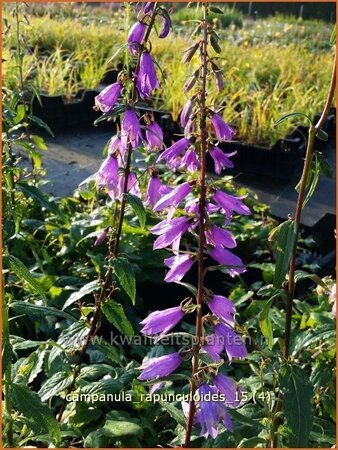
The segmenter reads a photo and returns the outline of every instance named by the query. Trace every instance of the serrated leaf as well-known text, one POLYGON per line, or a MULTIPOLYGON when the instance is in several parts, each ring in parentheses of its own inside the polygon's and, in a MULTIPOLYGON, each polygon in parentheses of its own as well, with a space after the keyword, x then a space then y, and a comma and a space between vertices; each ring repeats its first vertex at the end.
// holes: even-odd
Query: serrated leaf
POLYGON ((296 225, 295 221, 289 220, 284 222, 272 231, 268 239, 275 241, 275 250, 276 262, 274 275, 273 284, 275 288, 279 288, 285 279, 288 269, 289 264, 294 248, 296 240, 296 225))
POLYGON ((286 120, 293 117, 297 117, 297 116, 306 118, 310 125, 312 125, 312 121, 308 115, 302 112, 292 112, 294 113, 289 113, 283 116, 275 122, 275 126, 277 126, 286 120))
POLYGON ((73 378, 73 374, 64 371, 55 374, 44 383, 38 393, 42 401, 45 401, 54 396, 65 390, 69 386, 71 385, 73 378))
POLYGON ((182 411, 172 404, 173 403, 163 401, 159 401, 160 404, 177 423, 184 427, 186 426, 186 420, 182 411))
POLYGON ((140 224, 141 228, 145 228, 146 218, 146 213, 142 202, 139 197, 129 193, 126 193, 125 196, 127 203, 130 205, 137 216, 140 224))
POLYGON ((109 321, 111 323, 120 331, 126 335, 130 336, 134 335, 134 331, 132 326, 127 318, 123 309, 122 305, 118 304, 111 300, 107 300, 109 301, 104 302, 102 306, 102 310, 104 314, 109 321))
POLYGON ((80 299, 89 294, 99 289, 100 287, 98 280, 94 280, 94 281, 88 283, 81 287, 79 291, 72 293, 68 299, 66 301, 63 307, 62 306, 63 311, 65 309, 80 299))
POLYGON ((24 415, 29 421, 30 428, 37 434, 44 433, 48 433, 51 437, 54 443, 55 443, 57 447, 61 439, 61 435, 59 425, 47 405, 43 404, 38 394, 30 390, 27 386, 16 383, 11 383, 11 397, 14 408, 24 415))
POLYGON ((300 366, 289 364, 285 364, 281 366, 279 373, 279 381, 281 390, 283 394, 283 411, 287 420, 287 424, 292 433, 289 439, 289 446, 292 448, 306 448, 312 427, 314 413, 313 408, 313 388, 309 380, 305 371, 300 366))
POLYGON ((100 339, 95 339, 95 345, 106 357, 107 358, 113 362, 117 363, 121 366, 121 357, 120 352, 118 352, 116 348, 111 344, 110 344, 102 338, 100 336, 100 339))
POLYGON ((49 316, 62 317, 66 319, 70 320, 73 322, 77 320, 71 315, 63 311, 56 308, 42 305, 37 305, 22 301, 17 301, 9 304, 9 307, 14 309, 17 314, 25 314, 29 316, 49 316))
POLYGON ((39 189, 35 186, 29 185, 24 182, 18 182, 17 185, 22 192, 27 198, 31 198, 39 203, 43 207, 53 212, 60 217, 61 213, 57 204, 53 201, 51 201, 49 197, 39 189))
POLYGON ((46 293, 42 287, 33 276, 28 269, 19 259, 12 255, 6 255, 3 257, 4 265, 10 268, 12 272, 14 272, 17 277, 22 280, 28 283, 34 291, 41 295, 46 300, 46 293))
POLYGON ((86 394, 89 396, 97 395, 114 394, 121 392, 123 388, 122 384, 117 380, 111 378, 107 378, 99 381, 90 383, 80 388, 80 394, 86 394))
POLYGON ((136 295, 136 282, 134 273, 133 269, 131 265, 126 258, 119 257, 121 258, 112 259, 111 262, 114 272, 123 289, 130 298, 135 305, 136 295))

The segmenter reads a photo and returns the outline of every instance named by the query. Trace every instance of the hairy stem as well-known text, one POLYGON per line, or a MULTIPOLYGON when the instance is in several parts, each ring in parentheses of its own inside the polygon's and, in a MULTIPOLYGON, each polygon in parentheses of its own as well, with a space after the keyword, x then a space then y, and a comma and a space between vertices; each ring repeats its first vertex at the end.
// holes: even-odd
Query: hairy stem
MULTIPOLYGON (((202 330, 202 311, 204 287, 204 262, 203 262, 205 238, 205 222, 206 186, 205 182, 206 178, 206 161, 207 139, 206 114, 206 89, 207 67, 207 39, 208 25, 207 18, 208 6, 204 3, 203 41, 202 46, 202 75, 201 98, 200 138, 201 138, 200 149, 200 156, 199 160, 200 164, 199 185, 200 190, 199 199, 199 235, 198 258, 198 279, 197 304, 196 325, 194 351, 192 366, 191 395, 193 397, 197 387, 194 378, 195 374, 198 372, 199 352, 201 344, 202 330)), ((195 401, 192 399, 189 406, 189 412, 187 422, 185 443, 183 447, 187 448, 190 446, 190 442, 194 416, 195 414, 195 401)))

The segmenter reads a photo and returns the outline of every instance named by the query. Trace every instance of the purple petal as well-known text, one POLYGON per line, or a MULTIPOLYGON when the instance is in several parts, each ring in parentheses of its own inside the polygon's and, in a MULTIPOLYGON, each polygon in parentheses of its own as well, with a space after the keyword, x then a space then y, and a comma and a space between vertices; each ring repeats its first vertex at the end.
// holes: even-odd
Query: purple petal
POLYGON ((185 105, 181 113, 180 117, 180 121, 181 125, 183 128, 186 126, 192 111, 194 103, 189 99, 185 105))
POLYGON ((96 107, 100 109, 101 111, 105 113, 109 111, 116 104, 117 100, 121 93, 122 87, 121 83, 116 82, 116 83, 110 85, 105 88, 99 95, 95 97, 95 103, 96 107))
POLYGON ((244 273, 246 270, 244 265, 240 258, 232 253, 228 250, 221 247, 214 247, 210 252, 210 256, 221 265, 228 266, 229 268, 229 273, 232 275, 236 275, 240 273, 244 273))
POLYGON ((216 174, 220 174, 222 169, 228 168, 232 168, 235 166, 232 162, 229 158, 229 157, 234 155, 238 152, 233 152, 228 154, 224 152, 217 147, 213 147, 209 152, 214 161, 216 174))
POLYGON ((130 53, 134 56, 136 56, 139 46, 142 42, 146 31, 147 25, 141 22, 136 22, 131 29, 128 36, 128 46, 130 53))
POLYGON ((139 67, 139 69, 136 75, 137 87, 139 94, 142 99, 149 97, 152 93, 153 90, 159 87, 159 83, 157 77, 152 57, 150 56, 149 52, 144 51, 141 56, 139 67))
POLYGON ((162 19, 162 25, 161 30, 159 34, 159 38, 166 38, 169 33, 171 28, 171 24, 170 20, 167 16, 163 15, 161 19, 162 19))
POLYGON ((220 373, 214 377, 213 382, 215 386, 216 386, 220 393, 224 394, 226 399, 226 403, 229 405, 235 406, 239 402, 236 400, 237 396, 236 397, 237 388, 236 383, 230 378, 220 373))
POLYGON ((205 231, 206 243, 209 245, 216 246, 220 246, 228 248, 233 248, 237 245, 235 240, 233 236, 228 230, 224 229, 221 228, 215 225, 212 225, 211 229, 205 231))
POLYGON ((239 198, 228 194, 220 190, 216 190, 215 195, 214 193, 213 200, 222 208, 223 208, 227 215, 232 215, 230 214, 234 211, 239 214, 246 215, 250 215, 251 213, 250 209, 242 202, 241 203, 241 198, 245 198, 244 196, 239 198))
POLYGON ((148 148, 151 150, 161 150, 163 147, 163 132, 159 125, 155 122, 153 121, 151 124, 146 127, 146 139, 148 143, 148 148))
POLYGON ((223 296, 218 295, 214 295, 208 303, 208 306, 212 313, 223 320, 231 325, 234 325, 234 317, 233 317, 236 312, 236 310, 232 302, 227 298, 223 296))
POLYGON ((227 141, 231 140, 234 133, 233 129, 226 123, 224 121, 218 114, 214 113, 213 114, 211 120, 216 136, 219 141, 227 141))
POLYGON ((159 211, 169 206, 173 206, 175 207, 191 192, 191 188, 188 182, 182 184, 177 187, 172 191, 166 195, 160 200, 157 202, 154 208, 154 211, 159 211))
POLYGON ((173 353, 156 358, 152 358, 143 363, 140 369, 144 369, 138 379, 141 380, 149 380, 161 377, 167 376, 175 370, 181 363, 182 359, 179 353, 173 353))
POLYGON ((146 335, 152 335, 161 333, 161 336, 166 334, 170 330, 184 317, 184 313, 179 306, 160 311, 156 311, 152 312, 149 316, 140 323, 145 326, 141 330, 142 333, 146 335))
POLYGON ((224 347, 229 359, 230 364, 233 358, 240 359, 244 359, 247 355, 247 351, 244 343, 240 336, 235 333, 231 328, 223 324, 218 324, 214 327, 214 331, 216 334, 224 339, 224 347))
POLYGON ((165 282, 171 282, 180 281, 189 270, 193 264, 192 256, 185 254, 181 255, 178 255, 165 259, 164 262, 170 269, 165 278, 165 282))

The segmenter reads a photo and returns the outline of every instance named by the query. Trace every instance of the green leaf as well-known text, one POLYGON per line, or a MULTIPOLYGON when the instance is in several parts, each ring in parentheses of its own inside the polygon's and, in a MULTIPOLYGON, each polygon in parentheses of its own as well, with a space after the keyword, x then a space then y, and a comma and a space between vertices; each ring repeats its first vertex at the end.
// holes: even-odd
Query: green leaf
POLYGON ((99 289, 100 287, 98 280, 94 280, 94 281, 88 283, 81 287, 79 291, 75 292, 72 294, 70 296, 66 301, 63 307, 62 306, 63 311, 65 309, 74 303, 78 300, 91 293, 94 291, 99 289))
POLYGON ((116 438, 123 438, 127 436, 132 436, 141 437, 143 434, 143 430, 140 425, 133 422, 124 421, 110 420, 108 419, 105 424, 103 428, 105 430, 109 433, 111 437, 116 438))
POLYGON ((40 150, 44 150, 44 151, 48 149, 44 139, 40 136, 36 135, 32 135, 29 137, 31 137, 37 146, 40 150))
POLYGON ((292 433, 289 439, 289 446, 292 448, 306 448, 312 428, 314 414, 313 407, 313 388, 304 370, 299 366, 291 364, 285 364, 281 366, 279 373, 279 381, 281 390, 283 394, 283 410, 289 427, 292 433))
POLYGON ((310 170, 310 179, 311 183, 308 191, 302 205, 303 209, 313 195, 318 184, 319 179, 320 175, 320 164, 318 159, 315 154, 313 155, 312 164, 310 170))
POLYGON ((333 45, 335 43, 336 39, 336 25, 334 25, 334 26, 331 33, 330 38, 330 45, 333 45))
POLYGON ((54 137, 54 134, 48 125, 42 120, 38 117, 33 115, 29 115, 28 117, 31 121, 35 123, 40 127, 44 129, 53 137, 54 137))
POLYGON ((49 433, 53 441, 58 447, 61 437, 59 426, 56 420, 52 415, 51 411, 48 406, 42 403, 37 393, 30 390, 27 386, 16 383, 11 383, 11 395, 13 406, 28 419, 30 428, 37 434, 45 433, 49 433))
POLYGON ((71 385, 73 378, 73 374, 63 371, 55 374, 44 383, 38 393, 42 401, 45 401, 54 396, 65 390, 69 386, 71 385))
POLYGON ((115 394, 121 392, 123 388, 122 384, 117 380, 111 378, 107 378, 99 381, 90 383, 80 388, 80 393, 83 394, 88 395, 88 401, 91 402, 91 396, 98 395, 115 394))
POLYGON ((274 298, 272 298, 267 302, 259 316, 259 325, 263 335, 267 340, 269 350, 272 350, 273 344, 273 330, 270 317, 270 311, 274 298))
POLYGON ((49 316, 62 317, 69 320, 73 322, 77 320, 71 315, 63 311, 56 308, 42 305, 37 305, 33 304, 23 301, 17 301, 9 304, 9 307, 14 309, 16 313, 21 314, 25 314, 29 316, 44 316, 42 317, 49 316))
POLYGON ((300 112, 292 112, 294 113, 289 113, 283 116, 275 122, 275 126, 277 126, 286 120, 290 118, 299 116, 302 117, 306 118, 310 125, 310 126, 312 125, 312 121, 308 115, 304 113, 300 112))
POLYGON ((186 426, 186 420, 181 410, 180 410, 171 403, 164 401, 159 401, 160 404, 177 423, 184 427, 186 426))
POLYGON ((24 182, 18 182, 17 185, 25 196, 27 198, 31 198, 39 203, 43 207, 53 212, 60 217, 61 213, 58 206, 55 202, 50 200, 48 196, 35 186, 30 185, 24 182))
POLYGON ((120 283, 122 287, 132 301, 133 305, 135 305, 136 295, 136 284, 135 277, 133 269, 131 265, 126 258, 119 257, 121 258, 112 259, 111 264, 114 270, 114 272, 120 283))
POLYGON ((137 216, 140 224, 141 228, 145 228, 146 218, 146 213, 142 202, 139 197, 136 196, 132 194, 126 193, 125 196, 127 203, 130 205, 137 216))
POLYGON ((324 288, 325 290, 329 290, 328 286, 326 284, 322 279, 315 274, 311 274, 301 270, 296 270, 294 276, 295 283, 296 283, 301 280, 305 279, 309 279, 309 278, 317 284, 324 288))
POLYGON ((276 264, 273 282, 274 287, 279 288, 284 281, 287 273, 289 264, 294 248, 296 240, 296 224, 294 220, 289 220, 284 222, 272 231, 268 239, 275 241, 276 247, 275 251, 276 255, 276 264))
POLYGON ((242 439, 239 443, 237 447, 238 448, 257 448, 258 446, 258 444, 266 444, 266 440, 260 437, 253 437, 248 439, 246 438, 242 439))
POLYGON ((17 106, 16 115, 13 119, 13 123, 16 124, 18 124, 24 119, 25 115, 25 106, 22 104, 20 104, 17 106))
POLYGON ((194 296, 197 296, 197 288, 192 285, 191 284, 179 281, 175 281, 175 284, 178 284, 183 286, 189 290, 194 296))
POLYGON ((328 135, 323 129, 319 129, 317 135, 318 139, 325 141, 329 140, 328 139, 328 135))
POLYGON ((8 339, 9 338, 5 338, 3 339, 2 348, 2 373, 4 374, 6 370, 12 359, 13 353, 13 349, 11 344, 8 339))
POLYGON ((210 6, 209 8, 210 12, 217 14, 223 15, 224 13, 221 9, 215 6, 210 6))
POLYGON ((117 351, 117 349, 112 345, 100 337, 100 339, 96 338, 94 342, 99 351, 101 351, 105 356, 107 358, 113 362, 117 363, 121 366, 121 353, 117 351))
POLYGON ((212 35, 210 37, 210 43, 213 49, 216 53, 220 54, 221 52, 222 51, 220 46, 216 38, 212 35))
POLYGON ((107 300, 109 301, 104 302, 102 306, 102 310, 105 315, 110 322, 120 331, 126 335, 130 336, 134 335, 134 331, 131 324, 127 318, 123 309, 122 305, 118 304, 111 300, 107 300))
POLYGON ((41 295, 46 300, 46 293, 42 287, 33 276, 25 265, 16 257, 12 255, 6 255, 3 257, 4 265, 10 268, 12 272, 14 272, 17 277, 22 280, 28 283, 34 291, 41 295))

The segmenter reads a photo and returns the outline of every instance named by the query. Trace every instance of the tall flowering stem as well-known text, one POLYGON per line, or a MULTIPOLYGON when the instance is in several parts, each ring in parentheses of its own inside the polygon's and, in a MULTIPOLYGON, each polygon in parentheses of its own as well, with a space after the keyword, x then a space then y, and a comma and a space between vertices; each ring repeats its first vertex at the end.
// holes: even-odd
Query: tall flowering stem
MULTIPOLYGON (((198 281, 197 302, 196 325, 194 353, 192 367, 191 393, 193 398, 196 390, 196 384, 194 380, 194 375, 198 372, 199 356, 198 355, 201 343, 202 331, 202 312, 204 289, 204 262, 205 231, 206 209, 206 170, 207 132, 206 92, 207 70, 208 22, 207 20, 208 10, 208 5, 204 3, 203 33, 202 48, 202 80, 200 101, 201 101, 200 138, 200 152, 199 197, 199 230, 198 263, 198 281)), ((189 447, 195 411, 195 405, 194 400, 192 399, 189 405, 189 412, 188 416, 185 443, 185 447, 189 447)))

